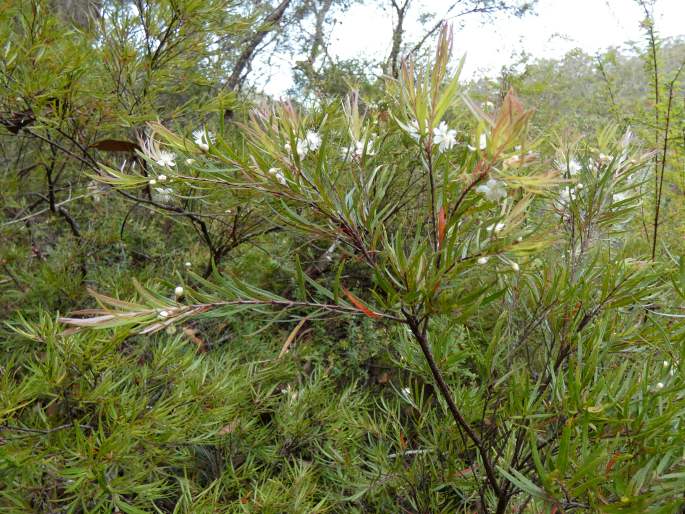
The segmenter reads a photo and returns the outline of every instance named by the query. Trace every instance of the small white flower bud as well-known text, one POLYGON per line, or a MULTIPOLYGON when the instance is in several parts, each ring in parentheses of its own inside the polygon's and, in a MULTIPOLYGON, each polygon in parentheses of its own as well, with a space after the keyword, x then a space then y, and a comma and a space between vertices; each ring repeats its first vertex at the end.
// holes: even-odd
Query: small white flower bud
POLYGON ((662 382, 658 382, 655 387, 656 387, 657 390, 660 390, 664 388, 664 384, 662 382))
POLYGON ((187 261, 187 263, 186 261, 184 265, 186 268, 190 268, 192 266, 191 262, 187 261))
POLYGON ((168 311, 164 310, 163 310, 159 312, 159 318, 162 319, 166 319, 169 315, 168 311))
POLYGON ((518 272, 520 271, 520 268, 518 264, 519 263, 513 262, 512 261, 511 266, 513 270, 513 271, 518 272))
POLYGON ((195 163, 195 160, 191 158, 189 158, 185 160, 185 162, 187 165, 191 165, 195 163))
POLYGON ((179 298, 183 296, 184 294, 184 288, 181 286, 177 286, 174 291, 176 297, 179 298))
POLYGON ((160 182, 165 182, 167 180, 167 176, 163 174, 159 174, 161 175, 158 175, 157 180, 160 182))
POLYGON ((663 366, 664 368, 668 368, 670 366, 670 362, 668 360, 664 360, 663 362, 663 366))
POLYGON ((517 242, 519 242, 519 243, 523 241, 523 237, 522 236, 518 236, 520 237, 517 237, 517 242))
POLYGON ((150 179, 149 181, 149 185, 153 186, 157 184, 157 181, 154 179, 150 179))
POLYGON ((483 256, 479 258, 478 257, 477 263, 481 265, 483 265, 487 263, 489 259, 487 256, 483 256))
POLYGON ((581 190, 583 189, 584 185, 582 183, 578 183, 576 186, 576 189, 581 190))

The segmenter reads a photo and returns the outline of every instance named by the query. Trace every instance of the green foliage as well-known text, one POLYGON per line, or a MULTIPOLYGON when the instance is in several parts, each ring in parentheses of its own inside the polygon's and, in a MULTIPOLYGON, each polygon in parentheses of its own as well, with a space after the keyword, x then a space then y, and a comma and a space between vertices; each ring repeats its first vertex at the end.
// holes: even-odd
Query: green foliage
POLYGON ((680 309, 685 293, 685 267, 678 235, 677 170, 684 154, 672 136, 682 124, 682 106, 669 102, 680 90, 678 42, 662 42, 644 25, 658 55, 645 63, 613 51, 594 59, 575 51, 563 60, 532 63, 520 74, 510 68, 500 82, 464 86, 458 78, 461 63, 451 63, 451 33, 444 27, 431 62, 405 61, 396 79, 371 80, 369 62, 315 67, 324 23, 333 4, 294 3, 292 20, 314 13, 316 43, 299 69, 296 97, 321 101, 309 107, 240 95, 221 86, 225 76, 253 58, 255 33, 284 37, 271 4, 191 1, 150 3, 142 11, 128 2, 105 2, 92 21, 75 26, 41 2, 13 2, 1 15, 0 121, 7 130, 2 139, 2 188, 0 309, 10 314, 0 330, 0 509, 9 512, 608 512, 679 512, 685 481, 683 442, 685 332, 680 309), (643 85, 650 82, 660 98, 649 111, 643 85))

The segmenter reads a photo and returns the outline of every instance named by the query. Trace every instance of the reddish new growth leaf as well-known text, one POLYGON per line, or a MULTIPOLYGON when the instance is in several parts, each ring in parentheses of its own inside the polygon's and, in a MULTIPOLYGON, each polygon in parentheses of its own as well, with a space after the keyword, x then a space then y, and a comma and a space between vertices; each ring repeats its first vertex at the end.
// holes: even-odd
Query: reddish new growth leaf
POLYGON ((438 249, 441 249, 445 234, 446 226, 446 218, 444 206, 439 209, 438 215, 438 242, 437 240, 438 249))
POLYGON ((607 463, 605 470, 605 476, 609 476, 608 475, 611 471, 612 470, 621 454, 620 452, 615 452, 611 457, 607 463))
POLYGON ((381 317, 380 314, 373 311, 364 305, 357 297, 353 295, 350 291, 343 287, 342 289, 349 300, 356 308, 371 318, 377 319, 381 317))

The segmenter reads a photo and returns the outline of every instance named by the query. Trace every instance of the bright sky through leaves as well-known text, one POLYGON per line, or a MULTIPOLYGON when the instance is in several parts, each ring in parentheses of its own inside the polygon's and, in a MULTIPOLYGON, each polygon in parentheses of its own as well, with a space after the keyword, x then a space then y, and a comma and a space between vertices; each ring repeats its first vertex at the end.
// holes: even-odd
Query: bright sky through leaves
MULTIPOLYGON (((612 46, 620 46, 629 41, 640 41, 643 36, 639 23, 645 16, 634 0, 540 0, 535 15, 517 19, 501 16, 490 22, 483 22, 482 18, 470 17, 457 32, 455 39, 456 55, 466 53, 467 57, 463 78, 496 73, 502 66, 512 63, 518 55, 525 52, 535 58, 543 57, 558 58, 574 48, 579 48, 591 54, 612 46)), ((338 18, 331 37, 331 54, 338 58, 363 57, 381 59, 389 53, 393 23, 387 1, 376 0, 353 6, 338 18)), ((657 29, 662 37, 685 36, 685 0, 658 0, 655 15, 657 29)), ((444 0, 415 0, 407 20, 405 41, 417 41, 425 29, 417 21, 419 13, 431 11, 441 16, 448 3, 444 0)), ((285 56, 280 59, 274 59, 271 80, 265 80, 259 84, 269 93, 280 97, 291 84, 290 66, 293 61, 285 56)))

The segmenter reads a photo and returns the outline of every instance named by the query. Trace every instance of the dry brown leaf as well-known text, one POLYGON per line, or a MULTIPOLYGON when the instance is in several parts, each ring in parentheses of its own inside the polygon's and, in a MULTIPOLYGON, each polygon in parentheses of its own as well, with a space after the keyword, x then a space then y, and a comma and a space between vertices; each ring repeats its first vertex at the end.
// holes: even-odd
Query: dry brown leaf
POLYGON ((282 358, 288 351, 292 343, 302 327, 308 318, 306 317, 300 320, 300 321, 291 332, 284 343, 282 348, 278 356, 278 359, 282 358))

